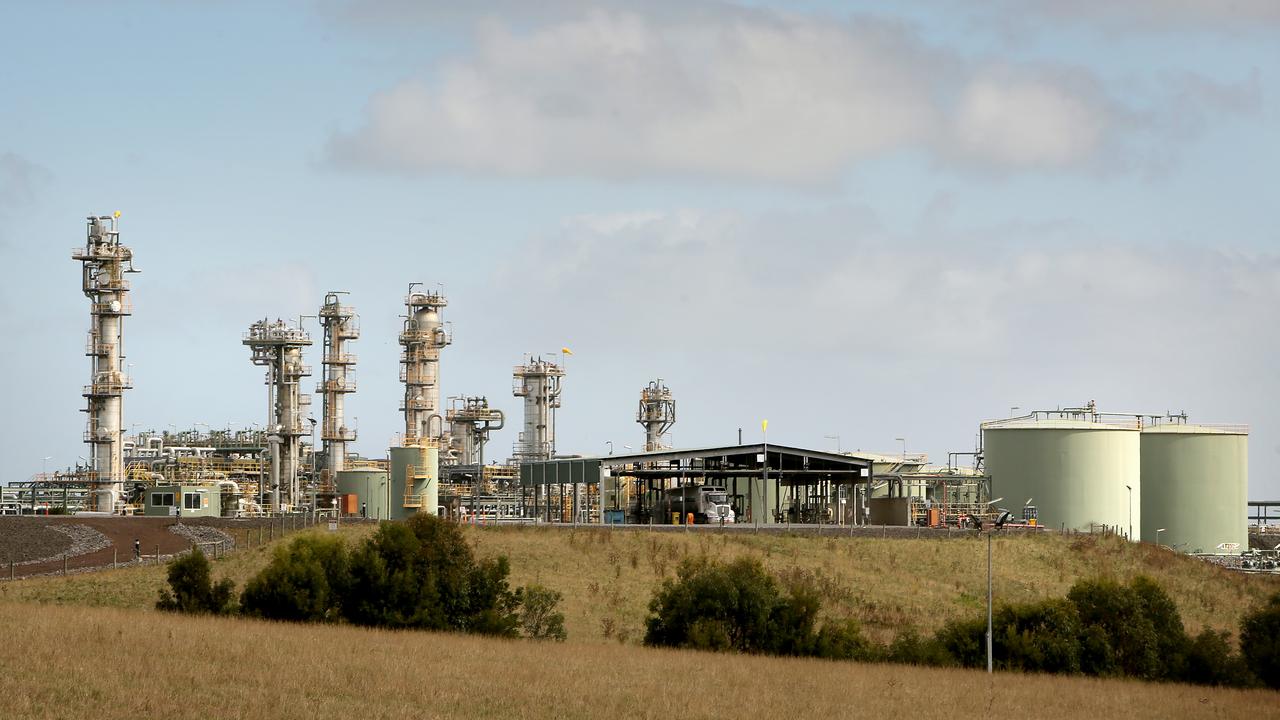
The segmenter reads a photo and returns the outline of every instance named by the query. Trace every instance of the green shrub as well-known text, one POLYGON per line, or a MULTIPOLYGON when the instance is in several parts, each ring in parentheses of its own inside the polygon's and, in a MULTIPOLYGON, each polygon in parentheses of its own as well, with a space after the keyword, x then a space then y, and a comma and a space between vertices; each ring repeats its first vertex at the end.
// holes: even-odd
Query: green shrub
POLYGON ((986 623, 984 618, 965 620, 951 620, 940 629, 935 637, 936 644, 958 665, 971 668, 986 667, 986 646, 985 641, 986 623))
POLYGON ((350 589, 342 604, 343 615, 352 623, 361 625, 459 631, 513 637, 519 634, 521 597, 508 586, 509 564, 505 557, 477 561, 457 525, 431 515, 417 515, 404 523, 385 523, 351 556, 350 589))
POLYGON ((1142 595, 1134 589, 1106 579, 1080 580, 1068 591, 1068 599, 1075 605, 1081 624, 1090 634, 1088 640, 1090 647, 1084 654, 1081 668, 1086 674, 1103 675, 1117 674, 1146 679, 1154 679, 1162 676, 1159 652, 1160 646, 1152 620, 1146 615, 1146 604, 1142 595))
POLYGON ((878 650, 863 637, 857 624, 850 620, 831 621, 818 630, 817 619, 821 610, 821 595, 812 577, 789 576, 785 587, 754 558, 741 558, 729 563, 713 562, 705 558, 686 559, 679 567, 676 579, 665 581, 651 599, 644 643, 651 645, 778 655, 815 656, 836 659, 871 659, 879 656, 878 650))
POLYGON ((781 603, 781 592, 775 580, 765 572, 762 564, 754 558, 742 558, 728 564, 710 562, 705 559, 687 559, 679 565, 676 580, 667 579, 655 593, 649 605, 650 615, 646 624, 645 644, 711 650, 734 650, 742 652, 767 652, 771 641, 769 623, 774 610, 781 603))
POLYGON ((161 591, 155 608, 165 611, 222 615, 234 612, 234 583, 228 579, 212 583, 210 564, 199 548, 168 563, 167 574, 170 589, 161 591))
POLYGON ((241 597, 242 611, 248 615, 270 619, 304 622, 333 621, 340 617, 342 600, 351 583, 348 553, 342 540, 337 537, 306 535, 295 539, 287 545, 277 547, 270 563, 247 583, 241 597))
POLYGON ((1265 685, 1280 690, 1280 592, 1270 598, 1262 607, 1248 614, 1242 619, 1239 639, 1241 652, 1245 663, 1254 676, 1265 685))
POLYGON ((1144 615, 1150 623, 1155 635, 1155 652, 1158 659, 1155 677, 1164 680, 1180 680, 1187 676, 1187 655, 1192 641, 1186 633, 1180 614, 1174 602, 1157 582, 1146 576, 1137 576, 1130 583, 1130 588, 1136 595, 1144 615))
POLYGON ((836 660, 854 660, 867 662, 880 660, 885 656, 881 648, 871 642, 862 635, 859 623, 851 618, 841 621, 827 621, 818 632, 813 644, 812 656, 836 660))
POLYGON ((994 664, 1002 669, 1035 672, 1074 674, 1081 671, 1080 622, 1075 607, 1065 600, 1056 599, 1035 603, 1003 606, 993 617, 993 652, 994 664))
POLYGON ((1185 654, 1182 681, 1204 685, 1246 686, 1252 683, 1252 676, 1241 657, 1232 653, 1226 631, 1216 632, 1206 627, 1198 636, 1188 642, 1185 654))
POLYGON ((564 627, 564 614, 555 610, 563 597, 560 593, 538 585, 530 585, 517 591, 521 601, 520 624, 526 636, 535 639, 547 639, 564 641, 567 636, 564 627))
POLYGON ((936 638, 921 638, 914 628, 906 628, 898 633, 886 651, 884 658, 890 662, 904 664, 926 666, 951 666, 957 662, 936 638))

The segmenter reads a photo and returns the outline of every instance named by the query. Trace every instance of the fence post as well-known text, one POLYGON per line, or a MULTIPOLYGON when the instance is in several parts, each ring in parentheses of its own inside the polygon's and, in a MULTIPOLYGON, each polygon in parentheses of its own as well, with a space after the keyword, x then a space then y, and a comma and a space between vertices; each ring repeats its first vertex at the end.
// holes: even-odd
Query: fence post
POLYGON ((158 542, 155 547, 155 561, 157 566, 160 565, 160 554, 158 542))
POLYGON ((13 580, 15 577, 15 563, 12 559, 10 562, 10 580, 13 580))
POLYGON ((67 569, 68 557, 66 553, 64 553, 63 558, 63 563, 62 574, 65 576, 67 573, 67 569))
POLYGON ((113 569, 117 569, 118 565, 118 548, 113 546, 113 569))

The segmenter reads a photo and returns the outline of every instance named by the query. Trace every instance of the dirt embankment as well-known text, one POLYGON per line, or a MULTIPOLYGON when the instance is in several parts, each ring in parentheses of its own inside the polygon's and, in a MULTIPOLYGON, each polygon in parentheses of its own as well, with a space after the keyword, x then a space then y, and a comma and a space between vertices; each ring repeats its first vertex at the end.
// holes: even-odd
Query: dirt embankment
POLYGON ((61 572, 64 567, 71 572, 134 562, 135 544, 146 559, 169 556, 189 549, 195 544, 216 542, 228 549, 245 540, 256 542, 258 537, 279 536, 281 529, 291 530, 303 527, 301 518, 269 519, 136 517, 48 516, 23 516, 19 517, 0 517, 0 578, 31 576, 61 572))

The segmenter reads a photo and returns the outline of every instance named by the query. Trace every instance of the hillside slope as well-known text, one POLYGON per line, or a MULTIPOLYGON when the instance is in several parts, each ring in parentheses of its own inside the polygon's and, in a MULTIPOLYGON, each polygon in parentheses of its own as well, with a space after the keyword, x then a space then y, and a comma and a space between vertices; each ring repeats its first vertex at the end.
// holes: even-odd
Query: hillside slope
POLYGON ((118 609, 12 605, 5 609, 17 616, 0 648, 0 691, 7 718, 39 720, 92 717, 103 720, 161 717, 171 720, 242 717, 291 719, 360 718, 669 718, 782 717, 841 718, 879 717, 906 712, 918 718, 993 717, 1259 718, 1275 714, 1277 693, 1094 679, 976 672, 713 654, 614 646, 506 641, 465 636, 220 619, 118 609))
MULTIPOLYGON (((665 578, 672 577, 681 559, 699 555, 727 559, 751 554, 778 572, 810 574, 821 586, 829 612, 853 615, 862 621, 868 633, 884 642, 906 624, 928 633, 952 618, 979 614, 985 603, 986 543, 972 535, 945 539, 814 538, 796 535, 695 533, 516 527, 466 529, 480 555, 504 554, 511 560, 513 584, 540 583, 561 592, 570 640, 639 642, 651 592, 665 578)), ((1130 544, 1115 538, 1046 535, 997 538, 994 544, 996 603, 1063 595, 1077 579, 1102 575, 1127 580, 1137 574, 1151 575, 1169 591, 1192 632, 1206 625, 1235 632, 1240 616, 1280 588, 1280 577, 1241 575, 1149 545, 1130 544)), ((87 574, 0 582, 0 602, 34 602, 150 609, 164 581, 163 567, 133 568, 87 574)), ((241 550, 215 562, 215 576, 231 578, 241 585, 268 561, 271 545, 241 550)), ((370 526, 343 527, 343 535, 354 542, 373 530, 370 526)))

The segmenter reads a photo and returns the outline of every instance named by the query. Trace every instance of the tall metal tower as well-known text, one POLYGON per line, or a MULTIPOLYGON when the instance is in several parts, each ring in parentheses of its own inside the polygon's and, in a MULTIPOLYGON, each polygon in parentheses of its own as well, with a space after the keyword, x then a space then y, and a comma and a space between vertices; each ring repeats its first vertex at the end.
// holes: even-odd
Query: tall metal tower
POLYGON ((661 439, 676 421, 675 404, 671 391, 663 383, 662 379, 658 378, 641 391, 636 421, 645 428, 645 451, 655 451, 665 447, 661 439))
POLYGON ((452 435, 459 447, 458 458, 458 465, 484 465, 483 447, 491 430, 501 430, 504 425, 504 413, 499 409, 490 408, 487 399, 481 396, 452 397, 446 418, 450 425, 452 435))
POLYGON ((355 355, 346 351, 346 343, 359 337, 358 317, 353 308, 340 302, 338 290, 326 294, 323 304, 317 315, 323 329, 322 381, 317 388, 323 399, 323 411, 321 439, 324 444, 323 466, 330 476, 344 469, 348 443, 356 440, 356 430, 346 427, 344 413, 345 395, 355 392, 356 384, 354 375, 355 355))
POLYGON ((531 356, 523 365, 515 367, 513 373, 513 396, 524 397, 524 428, 515 444, 514 455, 518 462, 531 462, 551 459, 555 452, 555 421, 554 410, 560 408, 561 380, 565 374, 563 367, 553 361, 531 356))
POLYGON ((405 418, 404 445, 411 446, 424 439, 440 437, 444 434, 439 395, 439 354, 441 349, 451 343, 451 338, 441 320, 441 311, 448 303, 442 292, 413 292, 413 287, 421 283, 411 283, 406 300, 406 319, 398 340, 402 346, 400 377, 405 386, 405 395, 401 407, 405 418), (434 430, 431 425, 433 418, 436 422, 434 430))
POLYGON ((292 327, 280 320, 272 322, 265 319, 253 323, 243 339, 243 344, 251 348, 253 364, 267 367, 265 382, 268 388, 268 441, 271 453, 270 506, 273 511, 281 510, 282 496, 286 504, 293 505, 301 501, 299 479, 301 438, 309 432, 303 427, 307 417, 303 406, 311 404, 309 396, 300 392, 300 379, 311 375, 311 368, 302 363, 302 349, 312 344, 309 334, 300 327, 292 327))
POLYGON ((87 399, 87 427, 83 438, 89 446, 91 465, 95 476, 91 507, 98 511, 115 512, 123 491, 123 391, 132 387, 130 379, 122 368, 123 350, 122 319, 131 314, 132 307, 128 296, 130 285, 122 274, 139 272, 132 267, 132 250, 120 243, 117 223, 119 212, 111 216, 88 217, 87 240, 84 247, 73 250, 72 258, 82 263, 82 290, 91 303, 91 323, 85 354, 92 358, 91 384, 84 387, 82 395, 87 399))

